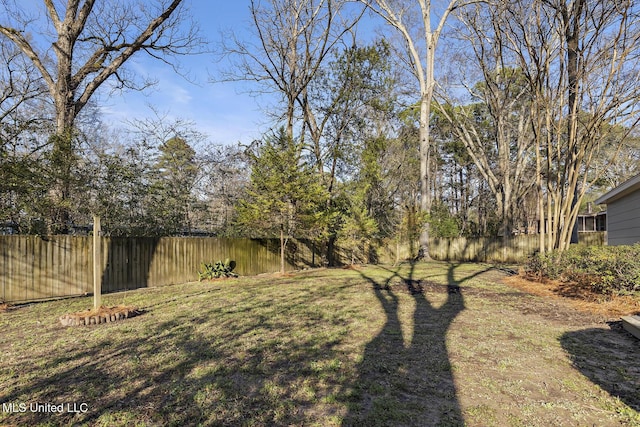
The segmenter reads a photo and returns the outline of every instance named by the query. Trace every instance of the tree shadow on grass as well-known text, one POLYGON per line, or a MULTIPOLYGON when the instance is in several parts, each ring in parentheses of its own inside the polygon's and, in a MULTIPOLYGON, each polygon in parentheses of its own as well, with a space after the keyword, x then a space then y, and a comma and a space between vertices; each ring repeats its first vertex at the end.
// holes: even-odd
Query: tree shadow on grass
POLYGON ((458 314, 464 310, 464 288, 461 283, 481 273, 477 273, 458 281, 453 278, 457 264, 449 264, 447 285, 441 285, 415 277, 415 264, 411 264, 408 275, 402 275, 397 271, 387 270, 389 274, 383 279, 377 279, 361 274, 370 284, 386 315, 386 322, 381 331, 365 348, 357 380, 346 389, 345 394, 350 410, 343 422, 343 426, 383 426, 406 425, 424 426, 437 425, 464 425, 464 420, 456 395, 456 389, 446 343, 447 331, 458 314), (413 328, 408 339, 403 339, 400 316, 402 310, 400 293, 408 293, 414 299, 413 328), (427 291, 430 299, 445 300, 437 308, 427 297, 427 291))
MULTIPOLYGON (((30 412, 0 413, 0 424, 21 425, 172 425, 179 426, 214 425, 308 425, 313 416, 304 411, 318 402, 314 394, 321 387, 325 375, 340 366, 334 348, 339 342, 340 334, 324 334, 319 326, 326 322, 327 330, 340 318, 328 318, 325 311, 314 309, 314 298, 328 298, 334 290, 327 287, 324 293, 292 294, 291 300, 272 301, 264 299, 243 304, 216 304, 205 309, 200 305, 194 310, 184 309, 162 321, 152 321, 164 307, 152 307, 140 318, 110 324, 64 330, 67 338, 79 346, 66 352, 52 350, 49 360, 41 356, 16 362, 8 368, 17 372, 16 377, 1 384, 0 403, 49 402, 53 404, 86 404, 87 412, 73 413, 30 412), (209 327, 216 327, 215 335, 208 331, 209 327), (301 312, 300 305, 310 307, 301 312)), ((188 307, 189 301, 206 296, 197 292, 190 299, 181 301, 181 306, 188 307)), ((7 378, 6 372, 0 371, 0 378, 7 378)))
POLYGON ((340 348, 354 338, 351 318, 361 316, 361 307, 352 304, 348 292, 362 292, 362 281, 356 277, 300 289, 284 287, 275 295, 259 286, 239 288, 237 293, 216 295, 215 290, 199 288, 190 295, 145 307, 145 316, 104 325, 64 329, 49 328, 44 332, 48 339, 32 337, 42 345, 34 353, 8 359, 0 367, 0 403, 87 404, 87 413, 0 412, 0 424, 19 425, 308 425, 319 423, 353 425, 452 425, 463 424, 445 341, 447 328, 463 307, 464 282, 454 280, 455 265, 449 265, 449 286, 420 280, 412 269, 407 275, 383 269, 385 279, 363 275, 383 308, 387 320, 380 334, 369 343, 353 377, 350 357, 340 348), (410 346, 403 343, 400 321, 408 298, 415 300, 414 326, 410 346), (432 305, 433 297, 443 304, 432 305), (344 419, 345 402, 349 411, 344 419))
POLYGON ((617 397, 623 402, 640 413, 640 341, 622 328, 621 322, 610 322, 611 329, 601 328, 591 328, 578 331, 567 332, 560 339, 561 345, 569 354, 575 367, 584 375, 611 395, 617 397))
MULTIPOLYGON (((292 270, 330 266, 334 266, 331 262, 333 249, 326 250, 322 251, 318 244, 311 240, 307 239, 300 239, 288 238, 285 247, 285 261, 287 270, 292 270), (329 252, 329 259, 326 253, 329 252)), ((251 239, 269 252, 274 259, 279 259, 281 255, 280 239, 274 238, 257 238, 259 239, 251 239)))
POLYGON ((139 237, 135 238, 119 237, 110 237, 103 240, 103 251, 106 250, 106 262, 103 267, 102 278, 102 293, 110 293, 149 287, 149 279, 152 262, 161 238, 155 237, 139 237))

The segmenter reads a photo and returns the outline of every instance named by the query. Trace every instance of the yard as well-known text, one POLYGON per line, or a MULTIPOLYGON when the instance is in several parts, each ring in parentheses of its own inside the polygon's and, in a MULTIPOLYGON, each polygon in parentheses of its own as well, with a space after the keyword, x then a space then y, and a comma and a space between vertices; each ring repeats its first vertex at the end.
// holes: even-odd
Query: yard
POLYGON ((506 274, 485 264, 453 264, 434 262, 411 265, 312 270, 293 273, 284 277, 270 275, 145 289, 103 296, 105 305, 132 304, 145 311, 140 316, 115 323, 65 328, 57 320, 61 315, 91 307, 90 297, 15 307, 0 314, 0 403, 0 425, 221 425, 504 426, 591 426, 640 425, 640 342, 625 331, 610 316, 579 311, 560 298, 531 295, 503 282, 506 274))

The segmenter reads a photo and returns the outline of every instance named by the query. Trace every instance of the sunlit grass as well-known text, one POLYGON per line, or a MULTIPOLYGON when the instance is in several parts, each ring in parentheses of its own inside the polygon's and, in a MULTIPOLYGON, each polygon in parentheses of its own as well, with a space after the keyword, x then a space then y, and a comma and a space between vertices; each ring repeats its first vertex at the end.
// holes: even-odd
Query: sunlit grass
POLYGON ((126 304, 142 308, 144 315, 111 324, 64 328, 56 320, 62 315, 91 307, 90 297, 28 305, 0 314, 0 403, 87 403, 87 413, 0 412, 0 425, 382 425, 631 425, 638 420, 639 398, 611 395, 605 390, 637 384, 640 372, 619 366, 604 373, 595 370, 605 360, 597 354, 601 347, 615 344, 620 361, 639 367, 636 343, 602 325, 549 319, 547 314, 564 310, 541 299, 521 294, 498 282, 503 275, 487 265, 471 264, 456 265, 435 262, 412 265, 310 270, 282 277, 276 275, 177 285, 102 296, 106 305, 126 304), (447 292, 448 283, 461 286, 460 294, 447 292), (593 341, 584 328, 596 328, 593 341), (405 279, 417 281, 410 288, 405 279))

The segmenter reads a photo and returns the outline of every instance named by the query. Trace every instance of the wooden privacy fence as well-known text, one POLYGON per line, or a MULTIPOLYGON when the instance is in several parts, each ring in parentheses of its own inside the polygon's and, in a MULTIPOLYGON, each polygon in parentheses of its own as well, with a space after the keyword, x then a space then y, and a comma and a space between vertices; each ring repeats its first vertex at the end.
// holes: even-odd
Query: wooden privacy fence
MULTIPOLYGON (((178 237, 156 238, 102 238, 101 240, 101 253, 102 289, 104 293, 147 287, 167 285, 197 280, 200 263, 228 259, 236 261, 236 270, 241 276, 280 271, 279 241, 275 239, 241 239, 178 237)), ((39 237, 35 236, 0 236, 0 302, 22 302, 87 294, 93 292, 93 278, 92 237, 66 236, 39 237)), ((512 237, 504 248, 502 239, 476 238, 431 239, 430 254, 434 259, 452 261, 523 262, 538 249, 538 235, 524 235, 512 237)), ((289 240, 286 266, 288 270, 323 266, 323 249, 316 248, 311 243, 299 240, 289 240)), ((389 263, 412 257, 410 245, 393 243, 366 251, 369 262, 389 263)), ((351 253, 335 247, 330 258, 338 265, 351 261, 351 253)), ((580 239, 585 241, 589 234, 590 244, 602 244, 604 237, 603 233, 583 233, 580 239)))
MULTIPOLYGON (((452 261, 497 262, 518 263, 527 261, 530 256, 539 250, 539 235, 518 235, 510 238, 505 246, 503 238, 467 238, 463 237, 451 238, 431 238, 429 245, 430 256, 435 260, 452 261)), ((417 255, 418 243, 414 243, 412 248, 409 243, 389 243, 377 248, 375 259, 379 262, 390 263, 400 260, 413 258, 417 255)), ((606 232, 586 232, 579 234, 579 243, 589 245, 606 245, 606 232)))
MULTIPOLYGON (((198 279, 198 270, 202 262, 210 262, 229 258, 237 262, 236 272, 241 275, 252 275, 280 270, 279 241, 274 239, 243 239, 168 237, 164 238, 101 238, 102 291, 109 292, 181 283, 198 279)), ((22 302, 87 294, 93 292, 93 280, 92 237, 66 236, 39 237, 35 236, 0 236, 0 300, 6 302, 22 302)), ((300 241, 290 241, 287 257, 287 269, 321 266, 321 256, 311 244, 300 241)))
MULTIPOLYGON (((429 248, 431 257, 438 260, 517 263, 526 261, 532 255, 539 250, 539 235, 519 235, 510 237, 505 245, 503 238, 466 238, 462 237, 443 239, 431 239, 429 248)), ((606 232, 587 232, 579 234, 579 243, 589 245, 604 245, 606 241, 606 232)))
POLYGON ((438 260, 461 261, 494 262, 521 262, 525 260, 535 252, 539 247, 538 235, 520 235, 512 237, 508 240, 506 246, 502 238, 466 238, 462 237, 443 239, 432 239, 431 244, 429 249, 431 257, 438 260))

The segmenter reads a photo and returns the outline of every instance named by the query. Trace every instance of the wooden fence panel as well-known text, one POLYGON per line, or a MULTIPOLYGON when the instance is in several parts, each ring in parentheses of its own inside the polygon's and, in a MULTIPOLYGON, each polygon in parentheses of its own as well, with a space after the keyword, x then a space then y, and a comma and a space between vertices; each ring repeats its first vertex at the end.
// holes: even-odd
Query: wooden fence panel
POLYGON ((603 232, 583 232, 579 233, 579 243, 581 244, 598 246, 607 245, 607 232, 605 231, 603 232))
MULTIPOLYGON (((102 258, 99 265, 102 270, 102 288, 105 293, 145 287, 167 285, 197 280, 201 262, 212 262, 229 258, 237 263, 237 274, 248 275, 280 271, 279 240, 268 240, 212 238, 105 238, 101 238, 102 258)), ((36 236, 0 236, 0 302, 22 302, 80 295, 93 292, 92 237, 65 236, 40 237, 36 236)), ((304 242, 290 241, 297 246, 298 252, 289 251, 286 269, 290 269, 320 265, 313 263, 314 253, 304 242)))
MULTIPOLYGON (((462 237, 441 239, 435 238, 430 239, 430 256, 436 260, 459 261, 500 262, 516 263, 525 261, 539 250, 539 235, 520 235, 510 237, 505 244, 502 238, 466 238, 462 237)), ((579 233, 579 243, 589 245, 604 245, 606 241, 606 232, 590 232, 588 233, 579 233)), ((404 244, 403 252, 407 252, 408 244, 404 244)))
POLYGON ((55 297, 81 295, 89 291, 89 257, 84 257, 83 253, 89 249, 87 237, 57 236, 46 238, 34 236, 0 236, 0 283, 1 289, 0 300, 8 302, 31 301, 55 297))
POLYGON ((538 235, 518 235, 508 239, 506 245, 502 238, 467 238, 463 237, 440 239, 435 238, 430 241, 430 253, 431 257, 437 260, 455 261, 498 262, 521 262, 525 260, 538 249, 538 235))
MULTIPOLYGON (((157 238, 101 238, 102 250, 102 288, 104 293, 147 287, 167 285, 197 280, 201 262, 212 262, 229 258, 237 263, 236 272, 241 276, 280 271, 280 256, 279 239, 246 239, 179 237, 157 238)), ((39 237, 35 236, 0 236, 0 300, 6 302, 20 302, 79 295, 93 292, 92 237, 66 236, 39 237)), ((430 245, 430 256, 436 260, 497 262, 523 262, 538 249, 538 235, 513 236, 504 247, 502 239, 476 238, 432 239, 430 245)), ((293 269, 323 266, 326 248, 319 248, 307 241, 289 240, 286 269, 293 269)), ((410 258, 417 248, 417 244, 390 242, 375 250, 366 250, 370 261, 389 263, 410 258)), ((602 244, 605 240, 605 233, 580 233, 581 242, 588 244, 602 244)), ((335 247, 332 256, 338 263, 350 263, 351 255, 335 247)))

